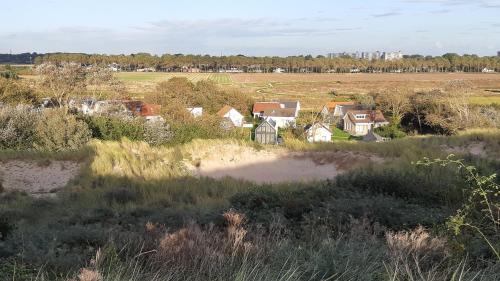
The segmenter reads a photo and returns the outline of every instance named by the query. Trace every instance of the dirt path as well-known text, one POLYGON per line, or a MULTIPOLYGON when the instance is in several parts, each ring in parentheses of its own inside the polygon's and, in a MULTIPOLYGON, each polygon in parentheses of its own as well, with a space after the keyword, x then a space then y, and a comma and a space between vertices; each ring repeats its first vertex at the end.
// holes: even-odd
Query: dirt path
POLYGON ((37 195, 42 195, 51 193, 63 187, 68 184, 68 182, 78 174, 80 167, 77 163, 69 161, 62 161, 40 162, 31 161, 11 160, 12 161, 0 162, 0 177, 2 186, 6 190, 18 190, 27 192, 28 194, 37 195))
POLYGON ((250 147, 232 146, 216 151, 209 151, 189 162, 185 162, 188 169, 194 175, 211 177, 218 179, 228 177, 261 183, 304 182, 319 180, 333 179, 341 173, 359 166, 375 162, 379 162, 383 159, 364 154, 349 152, 289 152, 284 150, 258 151, 250 147))

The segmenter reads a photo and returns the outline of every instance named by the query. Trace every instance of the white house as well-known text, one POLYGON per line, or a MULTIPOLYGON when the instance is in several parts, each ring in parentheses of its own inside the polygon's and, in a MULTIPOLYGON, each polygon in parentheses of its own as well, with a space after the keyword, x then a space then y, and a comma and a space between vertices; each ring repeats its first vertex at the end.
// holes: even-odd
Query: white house
POLYGON ((217 114, 218 116, 222 118, 226 118, 231 121, 232 124, 236 127, 243 127, 244 123, 244 116, 235 109, 229 105, 225 105, 217 114))
POLYGON ((372 129, 390 124, 385 118, 380 110, 349 110, 343 119, 344 123, 344 130, 350 134, 356 136, 364 136, 368 134, 372 129))
POLYGON ((203 108, 201 107, 190 107, 188 108, 185 109, 195 118, 202 117, 203 113, 203 108))
POLYGON ((322 123, 314 123, 314 124, 306 126, 305 129, 305 133, 307 141, 311 143, 320 142, 331 142, 332 140, 332 132, 329 127, 329 126, 322 123))
POLYGON ((299 115, 300 109, 300 101, 294 101, 290 102, 286 102, 259 102, 254 104, 253 111, 254 118, 261 118, 265 120, 273 120, 279 128, 283 128, 296 125, 296 119, 299 115))

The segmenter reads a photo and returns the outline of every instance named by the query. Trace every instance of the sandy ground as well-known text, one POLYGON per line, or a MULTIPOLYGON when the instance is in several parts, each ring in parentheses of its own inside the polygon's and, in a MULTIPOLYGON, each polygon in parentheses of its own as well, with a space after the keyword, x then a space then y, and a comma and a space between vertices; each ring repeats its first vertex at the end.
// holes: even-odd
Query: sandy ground
POLYGON ((0 162, 0 177, 2 185, 5 190, 18 190, 27 192, 28 194, 39 195, 49 194, 67 185, 69 181, 77 175, 79 171, 79 164, 69 161, 60 161, 42 162, 13 160, 4 162, 0 162))
POLYGON ((319 180, 333 179, 342 172, 373 162, 382 162, 381 158, 359 153, 347 152, 289 152, 284 150, 258 151, 250 147, 226 146, 224 149, 209 151, 191 161, 187 161, 186 165, 192 174, 200 176, 205 176, 219 179, 227 177, 262 183, 303 182, 319 180))
POLYGON ((486 144, 483 142, 475 142, 473 143, 472 143, 467 146, 452 147, 448 146, 443 146, 443 147, 447 153, 454 154, 465 154, 470 153, 471 155, 483 158, 487 158, 488 156, 487 152, 486 151, 486 144))

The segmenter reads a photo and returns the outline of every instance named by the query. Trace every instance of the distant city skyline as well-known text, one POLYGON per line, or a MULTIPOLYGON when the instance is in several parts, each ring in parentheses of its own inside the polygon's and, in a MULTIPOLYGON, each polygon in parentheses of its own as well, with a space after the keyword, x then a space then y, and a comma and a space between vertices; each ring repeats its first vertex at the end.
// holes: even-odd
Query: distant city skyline
POLYGON ((191 0, 174 2, 155 0, 134 1, 130 0, 115 0, 101 1, 95 0, 77 1, 50 0, 46 1, 24 0, 21 5, 12 0, 2 4, 3 16, 0 28, 0 53, 46 52, 73 52, 115 54, 146 52, 153 54, 176 53, 192 54, 229 55, 241 54, 251 56, 326 55, 333 52, 400 51, 404 54, 441 55, 445 53, 474 54, 482 56, 496 56, 500 50, 500 0, 381 0, 376 2, 364 0, 342 1, 314 0, 306 2, 295 0, 253 1, 235 3, 228 0, 191 0))

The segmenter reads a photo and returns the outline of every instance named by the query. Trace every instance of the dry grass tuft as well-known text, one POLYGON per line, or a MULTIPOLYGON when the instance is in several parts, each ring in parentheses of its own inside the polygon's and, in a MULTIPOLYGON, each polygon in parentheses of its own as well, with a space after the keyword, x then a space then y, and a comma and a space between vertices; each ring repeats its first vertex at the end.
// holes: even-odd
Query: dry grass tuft
POLYGON ((103 278, 100 272, 99 271, 85 268, 81 269, 79 274, 78 277, 78 281, 103 281, 103 278))
POLYGON ((443 280, 444 276, 439 276, 443 272, 440 268, 449 255, 446 246, 445 238, 433 237, 423 227, 419 227, 413 231, 391 232, 386 233, 386 238, 388 249, 389 261, 386 265, 386 269, 392 280, 443 280))

